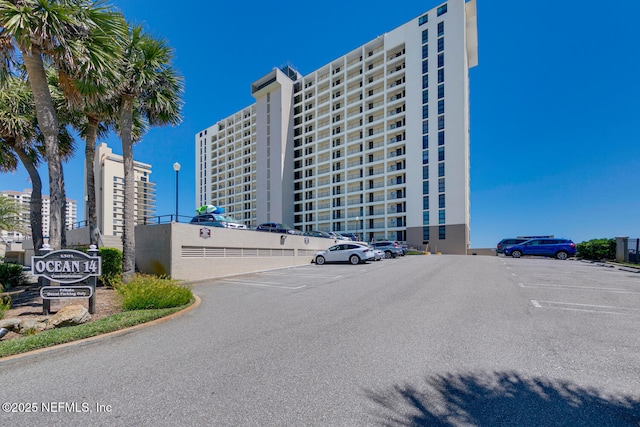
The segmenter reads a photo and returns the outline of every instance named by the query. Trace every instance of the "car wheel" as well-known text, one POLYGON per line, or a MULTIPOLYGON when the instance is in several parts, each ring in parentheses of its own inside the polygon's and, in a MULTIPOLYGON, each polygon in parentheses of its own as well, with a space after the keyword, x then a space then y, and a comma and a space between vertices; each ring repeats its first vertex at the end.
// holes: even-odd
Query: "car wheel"
POLYGON ((316 264, 319 265, 323 265, 325 262, 325 258, 322 256, 317 256, 316 259, 316 264))
POLYGON ((392 252, 388 250, 386 251, 385 252, 385 257, 386 259, 390 259, 392 255, 391 253, 392 252))
POLYGON ((511 254, 513 258, 520 258, 522 254, 519 250, 515 250, 511 252, 513 253, 511 254))
POLYGON ((349 261, 352 265, 356 265, 360 263, 360 258, 356 255, 352 255, 351 257, 350 255, 349 261))
POLYGON ((568 257, 568 253, 564 251, 560 251, 555 255, 557 259, 562 260, 566 260, 568 257))

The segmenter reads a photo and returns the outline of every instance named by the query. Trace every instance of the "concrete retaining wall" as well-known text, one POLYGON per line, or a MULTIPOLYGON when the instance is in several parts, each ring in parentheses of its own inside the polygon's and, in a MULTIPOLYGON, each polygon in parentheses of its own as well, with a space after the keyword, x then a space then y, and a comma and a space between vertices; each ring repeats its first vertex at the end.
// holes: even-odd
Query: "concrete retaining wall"
POLYGON ((204 227, 188 224, 173 223, 142 226, 135 226, 136 246, 136 267, 140 272, 159 275, 166 275, 176 279, 187 280, 202 280, 244 273, 309 264, 317 251, 323 250, 334 244, 335 240, 302 236, 212 227, 204 227))

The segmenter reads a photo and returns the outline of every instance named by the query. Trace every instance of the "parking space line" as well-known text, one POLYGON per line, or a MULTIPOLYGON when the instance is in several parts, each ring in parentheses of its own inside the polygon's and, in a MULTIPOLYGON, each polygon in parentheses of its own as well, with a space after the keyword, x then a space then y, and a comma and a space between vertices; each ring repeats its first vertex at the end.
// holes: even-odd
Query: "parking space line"
POLYGON ((559 285, 552 284, 530 283, 519 283, 519 286, 523 288, 546 288, 553 289, 576 290, 594 292, 608 292, 622 294, 640 294, 640 292, 634 291, 630 291, 626 289, 620 288, 613 288, 591 287, 581 286, 559 285))
POLYGON ((303 288, 308 285, 302 285, 294 287, 282 286, 278 284, 274 283, 259 283, 246 281, 228 280, 221 280, 221 282, 235 284, 251 286, 271 288, 277 288, 282 289, 295 290, 303 288))
POLYGON ((261 273, 256 273, 257 275, 274 276, 290 276, 295 275, 295 277, 319 277, 324 278, 339 279, 343 277, 342 275, 335 276, 335 275, 313 274, 303 274, 295 273, 295 274, 290 272, 286 273, 270 272, 259 272, 261 273))
POLYGON ((544 308, 564 310, 605 314, 640 316, 640 310, 634 309, 611 306, 597 305, 574 303, 569 303, 550 301, 545 301, 531 300, 532 305, 537 308, 544 308))

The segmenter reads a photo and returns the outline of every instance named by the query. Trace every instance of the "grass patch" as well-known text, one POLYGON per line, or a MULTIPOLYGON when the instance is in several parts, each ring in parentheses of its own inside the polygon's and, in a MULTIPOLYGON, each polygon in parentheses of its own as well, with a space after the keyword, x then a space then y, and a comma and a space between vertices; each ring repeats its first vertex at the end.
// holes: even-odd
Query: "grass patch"
POLYGON ((0 297, 0 319, 2 319, 3 318, 6 311, 10 310, 11 306, 11 298, 7 296, 8 297, 0 297))
POLYGON ((51 346, 61 344, 95 336, 122 329, 154 320, 174 313, 185 308, 193 302, 191 299, 188 304, 177 307, 157 309, 128 311, 120 313, 88 323, 80 325, 44 331, 39 333, 7 341, 0 341, 0 357, 4 357, 51 346))
POLYGON ((182 285, 176 280, 148 275, 136 275, 132 281, 126 284, 118 283, 114 285, 117 290, 123 297, 123 310, 138 310, 155 309, 175 307, 184 305, 193 299, 193 295, 190 289, 182 285))

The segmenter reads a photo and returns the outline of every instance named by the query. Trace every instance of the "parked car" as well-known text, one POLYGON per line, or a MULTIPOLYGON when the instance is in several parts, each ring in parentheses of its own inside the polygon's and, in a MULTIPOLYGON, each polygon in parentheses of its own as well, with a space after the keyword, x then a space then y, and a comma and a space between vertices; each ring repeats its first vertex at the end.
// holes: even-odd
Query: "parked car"
POLYGON ((247 229, 247 226, 239 221, 231 217, 219 214, 207 213, 194 216, 190 222, 191 224, 195 224, 204 226, 219 227, 239 229, 247 229))
POLYGON ((385 254, 385 258, 396 258, 398 255, 402 256, 403 252, 401 247, 399 246, 397 242, 389 241, 379 241, 377 242, 373 242, 372 245, 375 248, 382 250, 385 254))
POLYGON ((577 251, 575 243, 568 239, 554 238, 550 239, 546 238, 529 239, 527 241, 504 249, 503 253, 506 256, 511 256, 515 258, 519 258, 524 255, 541 256, 555 257, 562 260, 566 259, 575 255, 577 251))
POLYGON ((374 254, 374 259, 375 261, 379 261, 385 258, 385 252, 380 249, 373 247, 373 245, 367 242, 359 241, 355 241, 354 244, 357 244, 365 246, 369 248, 374 254))
POLYGON ((406 243, 396 242, 394 243, 397 243, 400 248, 401 248, 402 252, 401 256, 405 256, 408 251, 408 246, 406 243))
POLYGON ((497 244, 496 249, 496 254, 500 254, 503 253, 504 249, 510 247, 514 245, 523 243, 530 239, 526 238, 505 238, 507 239, 503 239, 497 244))
POLYGON ((350 241, 351 239, 339 233, 331 231, 332 232, 328 232, 328 233, 331 237, 332 238, 339 240, 350 241))
POLYGON ((261 231, 281 233, 291 234, 298 235, 302 235, 302 232, 285 224, 269 222, 270 223, 263 223, 259 225, 256 229, 256 231, 261 231))
POLYGON ((343 236, 348 238, 352 241, 361 241, 355 233, 339 233, 343 236))
POLYGON ((322 231, 313 230, 311 231, 307 231, 303 233, 303 235, 312 237, 329 238, 334 238, 329 233, 322 231))
POLYGON ((353 265, 373 259, 374 259, 375 255, 367 246, 354 243, 342 243, 340 244, 334 245, 323 251, 318 252, 314 258, 317 265, 322 265, 326 262, 348 262, 353 265))

